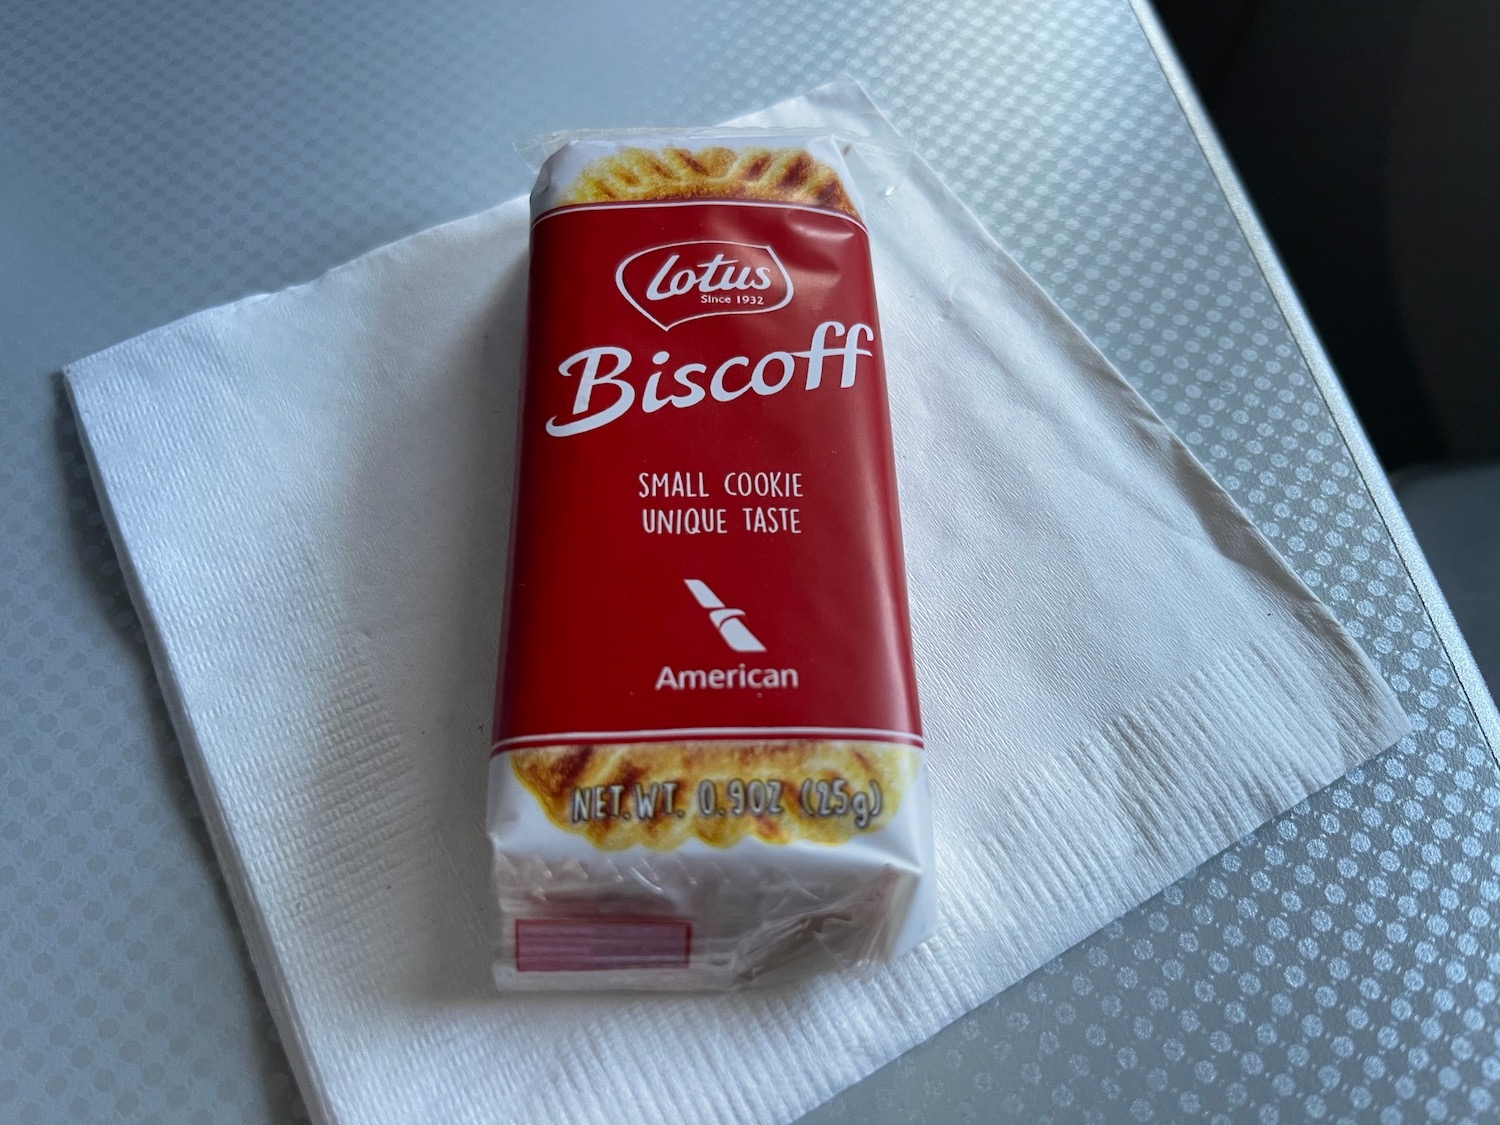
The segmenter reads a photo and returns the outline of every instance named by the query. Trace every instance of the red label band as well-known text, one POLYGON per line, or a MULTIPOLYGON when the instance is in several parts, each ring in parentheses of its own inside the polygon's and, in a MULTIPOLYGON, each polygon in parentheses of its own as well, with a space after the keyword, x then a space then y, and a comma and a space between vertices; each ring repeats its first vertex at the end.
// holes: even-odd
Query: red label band
POLYGON ((844 213, 791 206, 724 201, 585 206, 548 211, 533 226, 526 365, 506 630, 494 729, 496 749, 560 742, 642 741, 712 738, 858 738, 920 744, 881 344, 866 231, 844 213))
POLYGON ((687 967, 691 952, 691 925, 685 921, 668 919, 582 918, 578 919, 517 919, 514 924, 516 970, 522 972, 617 971, 687 967))

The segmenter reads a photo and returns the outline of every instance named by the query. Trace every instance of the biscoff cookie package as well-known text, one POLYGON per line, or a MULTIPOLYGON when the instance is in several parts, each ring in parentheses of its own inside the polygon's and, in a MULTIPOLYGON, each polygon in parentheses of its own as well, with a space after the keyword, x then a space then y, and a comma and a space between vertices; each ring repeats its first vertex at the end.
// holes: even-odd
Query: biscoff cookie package
POLYGON ((927 780, 911 647, 882 344, 868 241, 848 142, 832 136, 751 131, 573 138, 546 158, 533 191, 526 350, 506 609, 489 780, 488 822, 498 920, 494 978, 505 989, 730 989, 897 957, 929 935, 935 919, 927 780))

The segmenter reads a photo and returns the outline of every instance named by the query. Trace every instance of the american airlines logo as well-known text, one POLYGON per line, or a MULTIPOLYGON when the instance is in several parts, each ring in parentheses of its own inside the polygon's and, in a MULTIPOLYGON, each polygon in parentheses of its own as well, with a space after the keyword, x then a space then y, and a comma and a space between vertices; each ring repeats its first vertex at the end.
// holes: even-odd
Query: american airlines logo
POLYGON ((703 582, 697 579, 686 579, 685 583, 699 605, 709 611, 710 621, 730 648, 738 652, 764 652, 765 647, 743 622, 744 611, 737 608, 726 607, 720 598, 703 582))

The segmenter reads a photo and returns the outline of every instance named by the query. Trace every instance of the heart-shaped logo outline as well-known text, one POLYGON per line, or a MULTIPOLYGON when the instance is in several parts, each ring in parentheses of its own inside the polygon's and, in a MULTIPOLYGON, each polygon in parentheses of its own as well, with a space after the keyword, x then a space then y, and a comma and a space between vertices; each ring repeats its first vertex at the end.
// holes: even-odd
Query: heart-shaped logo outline
POLYGON ((621 261, 615 272, 616 286, 629 304, 659 328, 666 332, 675 326, 695 320, 715 316, 771 312, 786 307, 791 301, 795 291, 791 275, 769 244, 753 244, 721 239, 697 239, 653 246, 634 253, 621 261), (785 284, 785 296, 774 305, 764 306, 715 308, 665 323, 658 319, 631 294, 624 281, 624 272, 631 263, 646 255, 665 250, 699 245, 732 246, 765 251, 770 257, 785 284))

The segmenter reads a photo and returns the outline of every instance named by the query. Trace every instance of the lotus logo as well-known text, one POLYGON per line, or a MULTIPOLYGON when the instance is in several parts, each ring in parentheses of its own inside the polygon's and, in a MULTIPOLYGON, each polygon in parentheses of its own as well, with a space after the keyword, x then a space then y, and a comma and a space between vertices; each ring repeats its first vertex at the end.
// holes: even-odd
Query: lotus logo
POLYGON ((791 278, 770 245, 711 240, 698 240, 653 247, 625 258, 616 269, 616 284, 628 302, 664 331, 683 322, 711 316, 767 312, 787 306, 794 294, 791 278))

